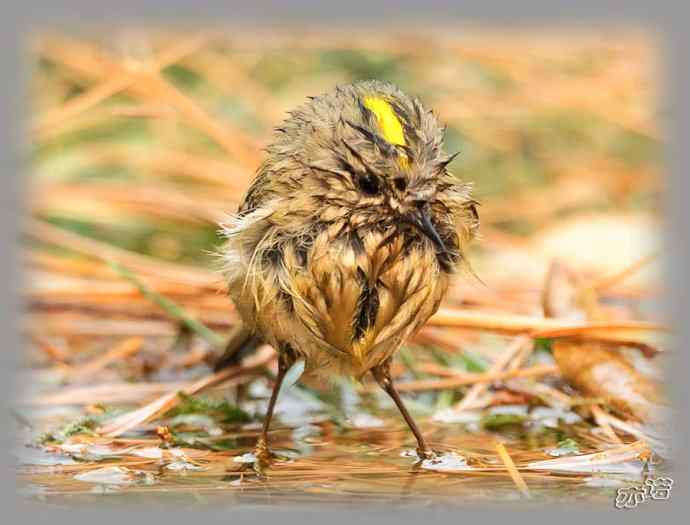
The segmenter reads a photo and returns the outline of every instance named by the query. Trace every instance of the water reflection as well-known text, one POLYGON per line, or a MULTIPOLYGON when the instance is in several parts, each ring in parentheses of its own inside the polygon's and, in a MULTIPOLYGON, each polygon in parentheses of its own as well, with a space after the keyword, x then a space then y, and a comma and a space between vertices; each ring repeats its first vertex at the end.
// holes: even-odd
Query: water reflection
MULTIPOLYGON (((477 502, 520 500, 520 494, 495 451, 496 439, 505 443, 532 495, 529 505, 537 501, 568 501, 585 499, 591 504, 610 505, 616 487, 640 480, 641 463, 633 461, 601 468, 602 473, 578 472, 555 473, 525 469, 527 463, 552 459, 563 430, 548 432, 536 440, 527 440, 513 429, 505 432, 469 431, 464 424, 424 421, 425 432, 438 458, 420 463, 414 451, 413 439, 394 413, 362 418, 359 425, 336 423, 318 414, 307 422, 303 416, 296 426, 277 425, 271 434, 274 450, 282 458, 265 471, 265 479, 259 478, 250 466, 255 459, 250 450, 258 432, 255 424, 223 426, 221 434, 208 437, 209 442, 235 443, 233 447, 222 450, 197 449, 185 446, 161 447, 151 431, 135 433, 110 441, 94 437, 74 436, 62 444, 44 448, 22 448, 19 471, 20 482, 27 497, 47 501, 78 504, 101 502, 102 495, 136 504, 168 504, 171 494, 177 494, 176 503, 186 505, 233 505, 322 504, 427 505, 454 506, 477 502), (361 421, 378 423, 369 426, 361 421)), ((573 426, 571 430, 580 447, 587 448, 582 429, 573 426)))

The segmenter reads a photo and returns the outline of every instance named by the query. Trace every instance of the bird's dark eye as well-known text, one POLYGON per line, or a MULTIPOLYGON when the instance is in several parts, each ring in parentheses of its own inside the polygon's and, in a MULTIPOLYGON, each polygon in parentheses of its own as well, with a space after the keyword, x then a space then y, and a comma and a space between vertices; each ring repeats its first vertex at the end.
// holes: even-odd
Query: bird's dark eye
POLYGON ((394 184, 397 190, 399 191, 403 191, 406 189, 407 185, 407 180, 403 177, 398 177, 394 179, 394 184))
POLYGON ((375 195, 379 193, 380 187, 379 180, 375 175, 369 174, 362 174, 357 177, 357 183, 362 192, 369 195, 375 195))

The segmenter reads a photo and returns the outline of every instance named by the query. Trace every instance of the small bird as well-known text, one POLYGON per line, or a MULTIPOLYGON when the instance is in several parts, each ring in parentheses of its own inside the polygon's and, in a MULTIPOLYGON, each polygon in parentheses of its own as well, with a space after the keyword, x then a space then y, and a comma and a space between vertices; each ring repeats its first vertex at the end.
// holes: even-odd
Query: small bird
MULTIPOLYGON (((436 312, 446 292, 452 275, 464 260, 465 247, 478 231, 477 202, 470 197, 470 187, 446 171, 454 156, 443 152, 444 129, 431 111, 390 83, 372 80, 336 87, 334 91, 312 98, 292 112, 275 132, 274 141, 266 148, 267 155, 235 215, 221 225, 226 241, 221 251, 229 293, 242 320, 241 340, 268 343, 280 354, 278 372, 261 435, 256 447, 256 457, 269 457, 267 434, 278 393, 286 373, 297 360, 304 360, 303 377, 345 375, 361 378, 369 372, 393 400, 416 438, 421 459, 434 455, 399 397, 390 375, 391 359, 404 342, 436 312)), ((234 356, 222 357, 217 367, 226 366, 234 356)))

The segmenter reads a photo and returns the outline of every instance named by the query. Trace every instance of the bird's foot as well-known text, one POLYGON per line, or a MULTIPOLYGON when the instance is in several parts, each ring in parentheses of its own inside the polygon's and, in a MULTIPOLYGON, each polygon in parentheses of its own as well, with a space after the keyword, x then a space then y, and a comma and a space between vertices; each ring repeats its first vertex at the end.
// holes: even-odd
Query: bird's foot
POLYGON ((253 454, 256 458, 253 464, 254 471, 261 477, 265 477, 265 470, 276 462, 288 460, 288 457, 277 454, 270 450, 266 440, 264 437, 260 437, 255 447, 253 454))
POLYGON ((419 448, 416 450, 420 463, 426 460, 434 460, 438 459, 437 454, 432 450, 428 448, 419 448))

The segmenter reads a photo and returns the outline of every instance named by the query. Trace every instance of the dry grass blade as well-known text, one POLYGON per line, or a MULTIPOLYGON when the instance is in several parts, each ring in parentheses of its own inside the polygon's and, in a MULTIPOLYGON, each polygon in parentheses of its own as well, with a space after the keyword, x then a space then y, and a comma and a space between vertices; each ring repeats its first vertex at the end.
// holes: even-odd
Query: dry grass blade
POLYGON ((139 184, 135 193, 130 186, 121 183, 92 185, 72 184, 45 184, 34 189, 33 197, 30 203, 33 214, 62 212, 69 214, 71 210, 88 209, 93 221, 98 219, 98 213, 103 213, 106 221, 110 211, 132 212, 153 218, 173 219, 182 224, 201 225, 210 224, 214 226, 227 217, 226 209, 236 197, 217 190, 212 194, 207 191, 178 190, 160 183, 153 185, 139 184), (94 202, 103 202, 102 208, 97 211, 90 208, 94 202))
POLYGON ((548 405, 555 408, 570 408, 575 403, 575 398, 555 388, 543 383, 537 382, 529 382, 518 379, 507 381, 506 386, 511 390, 529 395, 540 399, 548 405))
POLYGON ((592 322, 580 325, 549 328, 532 332, 532 337, 546 338, 575 337, 613 343, 619 343, 623 345, 629 345, 644 344, 645 340, 655 337, 660 333, 671 331, 668 327, 660 324, 648 322, 632 321, 628 322, 592 322))
MULTIPOLYGON (((137 76, 120 72, 115 76, 104 80, 91 89, 69 101, 60 107, 46 113, 33 125, 34 132, 40 134, 55 126, 67 121, 86 111, 99 103, 116 94, 125 90, 137 82, 137 76)), ((156 71, 162 69, 177 62, 187 55, 192 54, 208 43, 208 36, 196 36, 179 43, 164 52, 151 64, 156 71)))
POLYGON ((592 405, 590 408, 594 417, 596 422, 599 426, 609 438, 613 442, 619 444, 623 444, 622 441, 611 427, 608 422, 604 416, 605 415, 602 409, 597 405, 592 405))
POLYGON ((647 332, 668 331, 667 327, 655 323, 636 321, 611 323, 607 322, 594 322, 586 323, 540 317, 461 310, 446 308, 441 308, 429 321, 429 325, 482 330, 513 334, 522 333, 531 333, 535 337, 583 336, 595 339, 601 337, 607 340, 614 340, 618 339, 629 340, 631 334, 638 334, 647 332))
POLYGON ((251 169, 256 167, 259 148, 258 144, 250 140, 238 130, 231 131, 228 124, 221 125, 199 106, 169 83, 156 74, 151 72, 146 75, 146 79, 153 89, 152 91, 157 97, 161 96, 177 109, 191 124, 206 133, 221 146, 241 165, 251 169))
MULTIPOLYGON (((256 167, 259 145, 238 130, 231 130, 229 124, 221 125, 196 103, 159 75, 157 66, 138 68, 128 68, 101 54, 100 59, 111 70, 117 72, 119 77, 111 81, 112 85, 105 86, 109 89, 102 88, 103 94, 112 92, 116 87, 129 88, 140 98, 149 99, 153 98, 155 102, 165 101, 173 107, 194 127, 204 132, 226 150, 241 165, 252 170, 256 167), (119 76, 125 76, 123 81, 119 76)), ((90 97, 94 100, 101 100, 94 97, 90 97)))
POLYGON ((646 442, 642 441, 636 441, 630 444, 624 445, 600 452, 577 456, 571 456, 542 461, 530 462, 525 468, 533 470, 567 471, 590 472, 594 470, 606 470, 596 468, 637 460, 642 455, 649 454, 649 448, 646 442))
POLYGON ((50 271, 54 272, 58 275, 76 275, 86 277, 108 278, 112 279, 112 272, 100 261, 85 259, 69 258, 33 250, 22 254, 23 260, 25 260, 28 266, 50 271))
POLYGON ((661 251, 657 251, 640 259, 621 271, 612 275, 599 279, 589 286, 593 289, 598 292, 602 291, 618 284, 654 261, 661 255, 661 251))
POLYGON ((30 334, 30 338, 37 347, 52 360, 62 364, 66 364, 70 360, 71 354, 67 351, 60 348, 46 340, 42 337, 35 334, 30 334))
POLYGON ((34 326, 40 326, 44 333, 65 336, 81 336, 90 337, 119 336, 123 337, 132 336, 153 337, 162 336, 171 337, 179 334, 179 327, 170 321, 164 321, 133 319, 104 319, 100 317, 76 317, 69 312, 60 312, 55 314, 33 315, 27 318, 27 331, 34 326))
MULTIPOLYGON (((504 351, 491 367, 488 373, 499 373, 521 349, 524 345, 529 344, 530 340, 527 336, 520 336, 513 341, 504 351)), ((460 402, 455 405, 452 410, 455 414, 459 414, 473 404, 477 399, 489 386, 489 382, 480 382, 473 385, 460 402)))
POLYGON ((505 447, 502 442, 496 442, 496 449, 499 456, 503 462, 517 488, 525 497, 530 498, 530 494, 527 485, 519 472, 505 447))
POLYGON ((449 379, 441 380, 423 380, 403 382, 396 384, 396 388, 400 391, 419 391, 452 389, 460 386, 477 384, 478 383, 490 383, 515 378, 524 378, 529 377, 533 378, 559 374, 559 368, 555 365, 541 365, 529 368, 504 371, 499 371, 483 373, 463 373, 441 368, 435 365, 419 365, 418 370, 447 376, 449 379))
POLYGON ((125 359, 139 352, 144 342, 143 338, 139 337, 132 337, 122 341, 110 350, 98 357, 81 366, 73 367, 67 375, 71 380, 90 376, 112 363, 125 359))
POLYGON ((139 273, 190 285, 219 289, 219 279, 217 275, 208 271, 166 262, 161 260, 131 252, 60 228, 36 219, 29 219, 25 224, 25 230, 28 235, 43 242, 67 248, 86 255, 100 259, 104 261, 111 259, 129 267, 139 273))
POLYGON ((232 367, 225 369, 188 384, 184 388, 170 392, 162 396, 141 408, 118 417, 99 428, 98 433, 110 437, 116 437, 153 418, 175 407, 181 401, 177 393, 181 391, 188 395, 192 395, 212 386, 265 365, 275 356, 274 350, 268 346, 262 346, 257 352, 244 360, 240 366, 232 367))
POLYGON ((36 395, 21 400, 22 404, 38 406, 85 405, 96 403, 134 403, 149 399, 153 396, 157 396, 170 391, 179 391, 188 383, 180 382, 154 383, 123 383, 106 383, 89 386, 63 388, 55 392, 36 395))
POLYGON ((123 277, 136 286, 140 293, 166 311, 171 316, 175 319, 179 320, 183 325, 203 338, 212 345, 218 347, 222 346, 224 342, 223 338, 200 322, 192 317, 182 308, 170 299, 159 294, 148 287, 126 268, 118 263, 113 261, 108 261, 111 268, 123 277))
MULTIPOLYGON (((638 420, 648 420, 656 411, 661 398, 655 384, 645 376, 639 373, 630 361, 618 351, 619 347, 610 343, 566 337, 554 340, 551 347, 553 356, 564 380, 585 395, 606 399, 608 405, 638 420)), ((581 276, 573 269, 560 262, 553 262, 546 277, 542 298, 542 308, 546 314, 555 317, 583 316, 589 319, 601 319, 604 323, 607 319, 601 309, 598 297, 591 288, 583 287, 581 276)), ((593 412, 597 421, 612 441, 619 442, 613 430, 602 421, 600 407, 594 407, 593 412)), ((571 330, 560 330, 556 335, 579 335, 571 330)))
POLYGON ((599 417, 603 421, 607 423, 612 427, 616 428, 621 431, 633 436, 639 440, 649 443, 657 452, 667 450, 667 445, 659 437, 655 436, 649 431, 647 431, 647 427, 642 427, 641 425, 631 422, 624 421, 612 415, 602 411, 599 417))
POLYGON ((97 85, 85 93, 73 99, 56 109, 43 115, 39 121, 34 123, 33 128, 33 132, 43 138, 47 132, 52 130, 55 126, 67 121, 112 96, 122 91, 135 81, 131 76, 118 76, 118 77, 107 80, 97 85))

